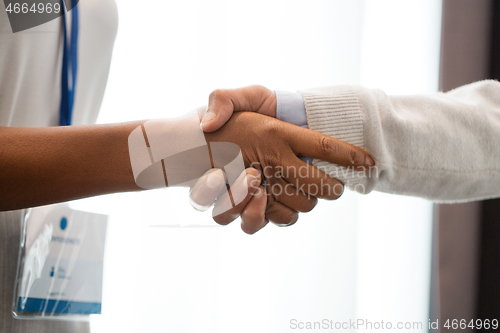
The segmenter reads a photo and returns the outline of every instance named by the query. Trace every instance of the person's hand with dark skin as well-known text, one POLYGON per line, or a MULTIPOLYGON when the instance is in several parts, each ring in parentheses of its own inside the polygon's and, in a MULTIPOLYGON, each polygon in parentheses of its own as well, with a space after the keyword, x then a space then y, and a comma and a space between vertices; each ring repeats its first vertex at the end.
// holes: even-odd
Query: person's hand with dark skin
MULTIPOLYGON (((315 206, 318 198, 333 200, 338 198, 343 193, 343 184, 337 180, 326 175, 321 171, 301 160, 296 156, 305 155, 340 165, 367 169, 372 166, 366 162, 368 156, 365 151, 341 141, 310 130, 295 126, 260 114, 243 112, 234 114, 228 122, 216 132, 204 134, 207 142, 231 142, 237 144, 241 149, 246 167, 254 167, 255 171, 249 168, 245 171, 250 177, 245 178, 250 188, 247 198, 233 209, 213 217, 215 221, 221 224, 227 224, 242 215, 242 229, 248 233, 254 233, 271 221, 279 225, 291 225, 297 221, 299 212, 308 212, 315 206), (265 187, 252 185, 256 179, 265 181, 265 187), (343 154, 338 152, 348 152, 343 154)), ((192 195, 192 201, 198 201, 192 195)))
MULTIPOLYGON (((38 128, 14 128, 0 127, 0 170, 0 211, 26 208, 110 193, 143 190, 136 184, 131 164, 129 145, 130 134, 139 126, 143 125, 144 121, 117 124, 38 128)), ((298 159, 293 161, 290 151, 294 154, 301 154, 310 149, 299 146, 296 140, 302 136, 308 137, 305 142, 314 148, 329 156, 317 155, 327 160, 350 165, 364 165, 366 153, 358 148, 333 140, 318 141, 317 133, 278 121, 270 117, 260 116, 258 121, 250 117, 248 124, 230 122, 226 129, 207 135, 209 141, 234 142, 243 148, 248 167, 252 162, 260 162, 260 170, 272 172, 261 176, 258 169, 247 168, 230 190, 237 192, 240 187, 249 193, 240 204, 225 212, 216 214, 216 220, 222 223, 228 223, 241 215, 243 230, 248 233, 254 233, 265 225, 268 220, 281 225, 291 225, 297 220, 298 212, 313 209, 317 199, 303 191, 292 191, 291 185, 301 187, 299 178, 277 175, 274 171, 279 167, 278 163, 303 163, 298 159), (286 192, 277 194, 270 192, 271 196, 267 198, 265 188, 260 184, 263 179, 267 185, 285 185, 286 192), (289 139, 278 146, 274 143, 284 139, 289 139), (299 131, 292 136, 288 133, 293 129, 299 131), (360 150, 363 157, 358 159, 360 150), (335 159, 327 157, 335 154, 335 159), (286 155, 287 159, 280 159, 286 155), (285 149, 287 143, 290 147, 285 149)), ((220 171, 203 176, 190 193, 190 199, 202 208, 208 207, 217 199, 216 207, 223 207, 224 199, 223 195, 219 198, 221 191, 225 186, 225 175, 220 171)), ((174 130, 172 140, 167 140, 164 144, 174 144, 176 138, 174 130)), ((175 128, 176 120, 167 120, 168 125, 175 128)), ((240 114, 236 119, 245 118, 253 113, 240 114)), ((248 103, 248 107, 258 107, 248 103)), ((316 157, 308 152, 307 156, 316 157)), ((341 192, 338 186, 337 195, 341 192)))
MULTIPOLYGON (((209 97, 209 103, 202 121, 201 128, 206 132, 216 131, 230 119, 234 112, 243 111, 259 113, 271 117, 276 117, 276 97, 274 92, 262 86, 256 85, 242 88, 225 90, 219 89, 212 92, 209 97)), ((242 230, 251 234, 259 230, 268 223, 268 216, 280 216, 282 220, 286 218, 289 222, 278 224, 283 226, 295 224, 298 217, 298 208, 266 203, 267 192, 261 185, 254 196, 254 189, 250 188, 249 194, 245 200, 230 211, 221 214, 216 220, 232 221, 240 216, 242 230)), ((214 183, 215 175, 210 176, 213 182, 208 181, 208 175, 201 178, 190 193, 190 198, 195 208, 198 201, 203 202, 205 210, 218 199, 210 183, 214 183)), ((346 144, 338 140, 336 145, 330 148, 338 157, 343 156, 344 160, 351 160, 352 163, 346 166, 373 166, 374 162, 368 154, 362 150, 365 161, 353 160, 360 149, 346 144)), ((249 185, 255 175, 255 171, 248 167, 245 172, 249 174, 246 179, 249 185)), ((223 172, 219 169, 218 177, 223 177, 223 172)))

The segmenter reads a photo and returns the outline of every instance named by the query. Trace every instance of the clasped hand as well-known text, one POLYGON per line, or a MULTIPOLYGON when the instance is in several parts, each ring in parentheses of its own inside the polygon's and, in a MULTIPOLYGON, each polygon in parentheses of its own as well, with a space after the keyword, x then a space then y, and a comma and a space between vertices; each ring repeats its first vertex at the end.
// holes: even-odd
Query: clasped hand
POLYGON ((365 170, 373 166, 373 161, 364 150, 323 134, 280 121, 274 118, 276 114, 276 98, 274 92, 260 86, 254 86, 233 90, 217 90, 210 95, 208 107, 202 122, 206 142, 231 142, 237 144, 241 150, 246 169, 230 189, 236 191, 240 188, 249 189, 245 199, 228 211, 216 209, 230 198, 221 195, 226 186, 225 176, 222 170, 218 169, 209 170, 190 191, 190 200, 195 208, 203 211, 214 205, 213 218, 219 224, 226 225, 241 216, 241 229, 247 233, 252 234, 263 228, 270 221, 281 226, 293 225, 298 219, 298 212, 308 212, 314 208, 318 199, 334 200, 340 197, 345 186, 338 180, 330 177, 320 170, 298 158, 303 155, 359 170, 365 170))

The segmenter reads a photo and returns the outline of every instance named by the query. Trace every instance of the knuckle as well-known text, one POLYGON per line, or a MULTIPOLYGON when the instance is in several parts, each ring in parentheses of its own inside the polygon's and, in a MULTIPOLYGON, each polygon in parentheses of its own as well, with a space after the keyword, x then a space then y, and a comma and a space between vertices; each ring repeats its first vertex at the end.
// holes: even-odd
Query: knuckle
POLYGON ((265 134, 272 138, 277 138, 281 136, 282 131, 282 127, 280 123, 274 119, 270 118, 263 121, 261 127, 265 134))
POLYGON ((356 158, 358 154, 357 153, 355 150, 350 150, 349 153, 349 161, 352 165, 356 165, 357 160, 356 158))
POLYGON ((209 100, 212 101, 216 100, 220 98, 224 95, 224 90, 222 89, 217 89, 213 91, 212 91, 209 96, 209 100))
POLYGON ((248 87, 251 88, 253 92, 254 92, 260 95, 266 95, 270 90, 264 86, 260 85, 252 85, 248 87))
MULTIPOLYGON (((265 154, 267 155, 263 157, 264 162, 266 166, 280 166, 281 164, 281 154, 278 152, 277 152, 273 154, 265 154)), ((270 171, 275 171, 273 170, 267 170, 270 171)))
POLYGON ((322 155, 335 155, 337 152, 336 146, 335 146, 330 138, 325 136, 322 136, 319 140, 319 146, 321 150, 322 155))
POLYGON ((350 153, 351 161, 352 159, 353 164, 358 165, 360 166, 364 164, 366 158, 365 153, 364 153, 358 149, 352 149, 350 153))
POLYGON ((262 92, 267 91, 268 89, 262 85, 252 85, 254 86, 250 86, 254 89, 258 90, 262 92))

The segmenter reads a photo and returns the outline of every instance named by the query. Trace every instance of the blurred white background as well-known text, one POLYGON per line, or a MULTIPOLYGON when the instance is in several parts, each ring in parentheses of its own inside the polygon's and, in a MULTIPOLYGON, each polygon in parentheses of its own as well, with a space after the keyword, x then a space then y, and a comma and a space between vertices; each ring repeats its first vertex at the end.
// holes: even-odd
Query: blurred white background
MULTIPOLYGON (((238 221, 227 227, 216 227, 209 212, 200 213, 193 210, 187 200, 187 189, 169 189, 139 193, 110 195, 73 202, 75 208, 110 214, 106 255, 103 315, 92 318, 92 332, 290 332, 290 319, 305 321, 367 319, 371 321, 422 322, 426 331, 429 304, 431 224, 432 206, 426 200, 376 193, 363 196, 347 191, 337 202, 321 202, 313 212, 301 215, 298 223, 288 229, 270 225, 251 237, 240 231, 238 221)), ((288 90, 349 83, 382 89, 390 94, 417 94, 437 91, 441 11, 441 2, 436 0, 251 1, 147 1, 118 0, 120 21, 109 81, 99 121, 103 123, 166 117, 183 113, 206 103, 209 93, 216 88, 231 88, 260 83, 272 89, 288 90)))

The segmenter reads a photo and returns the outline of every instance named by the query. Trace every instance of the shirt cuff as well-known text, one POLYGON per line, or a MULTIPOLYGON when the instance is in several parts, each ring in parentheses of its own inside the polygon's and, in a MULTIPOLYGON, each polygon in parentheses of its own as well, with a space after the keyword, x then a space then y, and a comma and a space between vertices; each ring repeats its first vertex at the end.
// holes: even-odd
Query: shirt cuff
MULTIPOLYGON (((276 118, 283 121, 305 128, 308 128, 308 124, 307 120, 305 104, 304 99, 300 93, 297 93, 285 91, 275 91, 277 103, 276 118)), ((299 158, 307 163, 312 164, 313 159, 309 157, 302 156, 299 158)))
POLYGON ((308 125, 304 100, 301 94, 299 93, 284 91, 275 91, 277 104, 276 117, 278 119, 295 125, 303 127, 308 128, 308 125))

